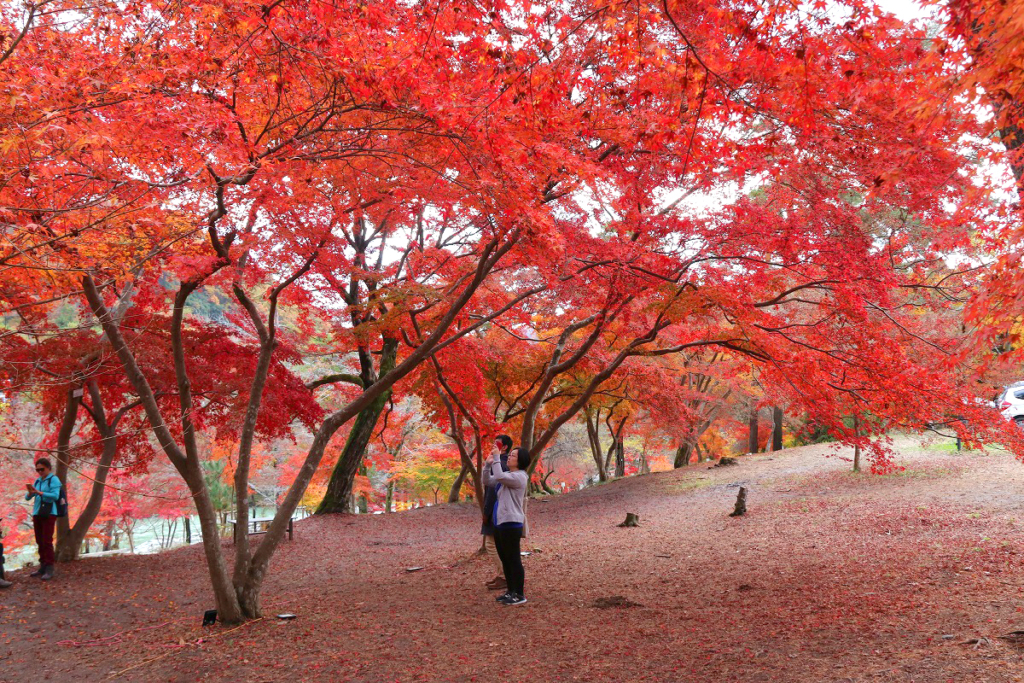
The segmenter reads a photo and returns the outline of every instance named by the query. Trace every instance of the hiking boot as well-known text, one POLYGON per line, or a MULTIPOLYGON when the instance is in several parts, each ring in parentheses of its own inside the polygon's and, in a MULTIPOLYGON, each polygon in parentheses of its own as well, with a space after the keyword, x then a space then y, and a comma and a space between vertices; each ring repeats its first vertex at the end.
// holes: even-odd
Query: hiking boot
POLYGON ((45 565, 41 574, 39 578, 44 581, 51 580, 54 576, 55 569, 54 565, 45 565))
POLYGON ((491 590, 496 590, 507 589, 507 581, 502 577, 496 577, 486 583, 486 587, 491 590))
POLYGON ((512 598, 512 592, 507 591, 501 595, 495 598, 495 602, 502 603, 507 600, 512 598))
POLYGON ((29 574, 29 576, 34 577, 38 577, 42 575, 46 566, 41 564, 37 569, 29 574))
POLYGON ((520 605, 524 604, 528 601, 523 594, 515 593, 511 594, 511 598, 503 602, 503 604, 510 605, 520 605))

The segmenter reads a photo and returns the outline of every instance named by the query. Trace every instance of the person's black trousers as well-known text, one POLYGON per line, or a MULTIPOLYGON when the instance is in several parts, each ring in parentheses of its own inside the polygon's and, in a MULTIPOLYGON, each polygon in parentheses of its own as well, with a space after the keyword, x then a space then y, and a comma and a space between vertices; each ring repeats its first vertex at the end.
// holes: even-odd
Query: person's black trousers
POLYGON ((505 529, 495 528, 494 538, 497 552, 502 564, 509 591, 523 595, 525 575, 520 549, 522 534, 522 528, 505 529))

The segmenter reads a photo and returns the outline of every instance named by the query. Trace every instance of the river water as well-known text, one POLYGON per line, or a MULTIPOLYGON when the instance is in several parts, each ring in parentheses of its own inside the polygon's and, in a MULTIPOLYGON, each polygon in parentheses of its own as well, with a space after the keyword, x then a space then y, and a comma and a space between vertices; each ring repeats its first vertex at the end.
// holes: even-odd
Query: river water
MULTIPOLYGON (((82 555, 83 559, 114 554, 152 554, 186 545, 186 526, 184 517, 170 519, 157 516, 135 521, 132 527, 131 540, 122 530, 117 548, 103 553, 100 541, 94 539, 90 541, 90 552, 82 555)), ((6 555, 5 569, 9 571, 38 561, 37 547, 33 544, 22 547, 15 551, 7 550, 6 555)), ((191 544, 202 543, 198 516, 190 516, 191 544)), ((254 508, 250 514, 251 518, 271 518, 277 511, 273 508, 254 508)), ((296 520, 310 516, 311 511, 305 508, 299 508, 292 517, 296 520)), ((226 536, 231 533, 230 524, 226 529, 222 527, 222 535, 226 536)))

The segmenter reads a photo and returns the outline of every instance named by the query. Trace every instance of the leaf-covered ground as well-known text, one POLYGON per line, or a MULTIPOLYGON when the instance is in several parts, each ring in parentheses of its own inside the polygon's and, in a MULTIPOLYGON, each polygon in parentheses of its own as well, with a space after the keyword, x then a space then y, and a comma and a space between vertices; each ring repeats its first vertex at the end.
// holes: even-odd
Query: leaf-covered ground
POLYGON ((907 441, 900 450, 905 473, 883 477, 848 474, 849 463, 816 446, 742 459, 738 467, 707 469, 705 465, 619 481, 529 505, 535 553, 526 559, 528 605, 500 607, 482 585, 492 566, 471 555, 478 543, 476 511, 470 506, 445 506, 387 515, 303 520, 276 559, 265 589, 265 619, 235 629, 199 627, 202 610, 211 607, 201 552, 197 546, 157 556, 103 558, 67 567, 48 585, 16 573, 17 586, 0 594, 0 681, 519 681, 884 681, 1001 683, 1024 680, 1024 650, 998 636, 1023 629, 1024 466, 1004 454, 960 454, 907 441), (749 487, 748 515, 730 519, 737 483, 749 487), (640 513, 640 528, 618 528, 627 511, 640 513), (598 607, 618 595, 635 606, 598 607), (298 615, 292 622, 273 618, 282 611, 298 615))

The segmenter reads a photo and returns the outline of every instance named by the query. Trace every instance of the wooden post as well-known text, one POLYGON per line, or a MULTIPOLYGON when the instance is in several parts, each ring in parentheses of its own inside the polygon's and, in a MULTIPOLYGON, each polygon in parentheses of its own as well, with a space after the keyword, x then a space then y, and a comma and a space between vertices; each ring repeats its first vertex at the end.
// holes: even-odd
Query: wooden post
POLYGON ((740 487, 735 504, 734 511, 729 516, 735 517, 744 515, 746 512, 746 505, 747 489, 744 487, 740 487))

